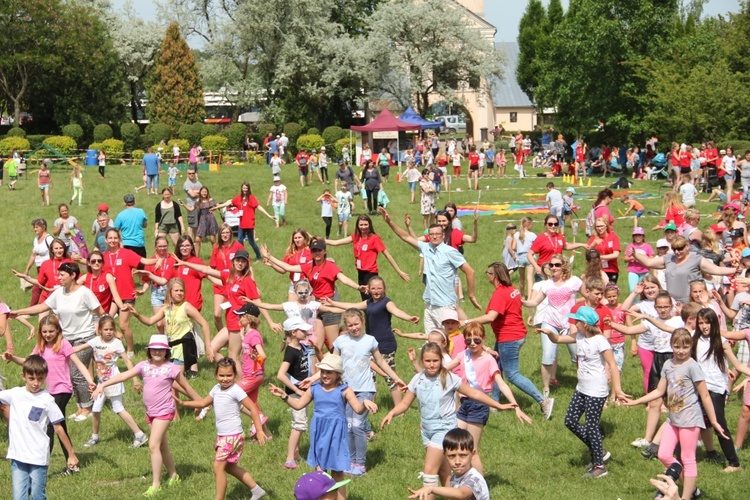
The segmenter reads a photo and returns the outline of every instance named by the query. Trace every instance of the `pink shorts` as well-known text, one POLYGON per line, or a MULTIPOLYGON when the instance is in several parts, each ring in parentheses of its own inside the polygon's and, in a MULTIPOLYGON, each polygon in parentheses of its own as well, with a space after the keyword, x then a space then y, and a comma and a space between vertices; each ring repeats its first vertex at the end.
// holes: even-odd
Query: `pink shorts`
POLYGON ((163 420, 170 421, 174 420, 175 416, 175 412, 174 412, 167 414, 153 417, 148 415, 147 413, 146 418, 146 420, 147 424, 151 424, 154 420, 163 420))
POLYGON ((215 461, 220 462, 226 462, 234 464, 238 463, 243 451, 245 441, 243 433, 233 435, 217 436, 215 443, 215 461))

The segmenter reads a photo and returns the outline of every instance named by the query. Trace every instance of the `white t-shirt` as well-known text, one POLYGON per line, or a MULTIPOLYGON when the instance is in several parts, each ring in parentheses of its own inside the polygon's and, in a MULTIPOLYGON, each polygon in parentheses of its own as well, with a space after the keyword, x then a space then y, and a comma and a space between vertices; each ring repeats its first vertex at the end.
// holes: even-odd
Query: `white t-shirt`
POLYGON ((514 236, 516 240, 516 251, 517 255, 527 254, 538 235, 530 231, 525 231, 524 242, 521 242, 520 237, 520 232, 516 232, 514 236))
POLYGON ((323 200, 319 203, 321 203, 321 217, 331 217, 333 216, 333 212, 332 203, 328 200, 323 200))
POLYGON ((555 285, 551 279, 548 279, 534 284, 533 289, 543 293, 546 297, 543 302, 546 302, 544 306, 539 305, 534 319, 535 323, 543 322, 557 328, 569 329, 569 324, 567 316, 575 303, 578 292, 583 284, 581 279, 577 276, 573 276, 559 286, 555 285))
POLYGON ((306 304, 300 304, 296 301, 284 302, 282 305, 284 312, 288 318, 298 317, 313 328, 308 333, 308 338, 300 342, 306 345, 310 345, 310 339, 315 340, 316 338, 316 333, 318 312, 321 304, 314 300, 309 300, 306 304))
POLYGON ((0 391, 0 403, 10 406, 10 416, 8 428, 9 434, 9 443, 6 458, 28 464, 43 466, 49 465, 49 439, 46 433, 48 425, 62 422, 64 417, 51 395, 45 390, 35 393, 28 392, 25 387, 17 387, 4 391, 0 391))
POLYGON ((416 168, 408 168, 405 173, 405 177, 407 181, 408 182, 418 182, 421 176, 421 172, 416 168))
POLYGON ((285 205, 284 194, 287 190, 286 186, 282 184, 277 185, 279 186, 275 185, 271 186, 270 190, 272 202, 272 206, 279 207, 285 205))
MULTIPOLYGON (((722 371, 716 363, 714 356, 707 357, 708 351, 710 347, 710 343, 709 338, 701 335, 697 342, 696 351, 696 357, 705 376, 705 381, 709 391, 720 394, 726 394, 728 385, 728 369, 731 368, 727 359, 726 363, 726 371, 722 371)), ((722 337, 722 346, 728 340, 722 337)))
POLYGON ((49 252, 49 246, 55 238, 53 236, 48 234, 41 242, 38 242, 36 237, 34 238, 33 243, 33 247, 32 252, 34 256, 34 262, 36 267, 40 267, 43 262, 49 260, 50 257, 49 252))
POLYGON ((608 396, 609 390, 605 370, 605 364, 602 353, 607 350, 612 350, 609 341, 602 335, 596 335, 587 338, 584 334, 576 333, 576 341, 578 365, 578 382, 576 390, 581 393, 591 397, 601 398, 608 396))
POLYGON ((560 191, 556 189, 552 189, 546 194, 546 199, 549 203, 551 207, 563 207, 563 199, 562 195, 560 191))
POLYGON ((462 476, 456 476, 452 474, 450 480, 450 486, 454 488, 468 487, 472 491, 474 500, 490 500, 489 490, 486 482, 482 475, 475 469, 472 468, 462 476))
POLYGON ((733 174, 736 170, 736 157, 732 156, 725 155, 722 159, 722 165, 726 171, 727 175, 733 174))
POLYGON ((51 308, 59 318, 64 338, 71 342, 75 340, 87 338, 95 334, 94 316, 92 312, 100 307, 100 303, 91 290, 81 285, 77 290, 71 293, 66 293, 63 287, 58 288, 46 299, 45 304, 51 308))
POLYGON ((279 157, 273 157, 270 161, 270 165, 272 169, 272 174, 275 175, 280 174, 281 170, 282 163, 282 159, 279 157))
POLYGON ((216 384, 208 394, 213 398, 217 436, 223 436, 234 435, 243 433, 242 422, 240 415, 242 405, 241 401, 248 397, 246 393, 236 384, 234 384, 226 390, 222 390, 220 385, 216 384))
POLYGON ((354 392, 375 392, 376 388, 373 379, 370 368, 370 358, 372 354, 378 347, 378 342, 373 336, 366 334, 362 334, 357 337, 353 337, 347 334, 339 337, 334 341, 334 348, 340 353, 343 363, 343 367, 344 371, 343 376, 345 382, 347 382, 354 392))
POLYGON ((451 372, 447 374, 445 382, 445 387, 443 387, 440 376, 430 377, 423 371, 414 376, 408 385, 408 390, 417 396, 419 403, 422 420, 436 420, 455 421, 457 411, 455 393, 462 384, 462 379, 451 372))
POLYGON ((679 191, 681 195, 683 204, 695 203, 698 192, 694 185, 691 183, 685 183, 680 186, 679 191))
MULTIPOLYGON (((93 354, 98 380, 102 382, 114 377, 120 373, 117 363, 118 359, 122 356, 125 350, 121 340, 113 338, 108 342, 103 341, 101 337, 97 336, 86 342, 93 350, 93 354)), ((124 394, 124 384, 120 383, 104 388, 105 395, 109 397, 124 394)))
POLYGON ((353 200, 352 194, 348 190, 345 194, 343 191, 337 191, 335 195, 338 205, 337 210, 337 214, 342 215, 346 214, 351 213, 351 203, 353 200))
MULTIPOLYGON (((648 321, 642 321, 648 332, 639 335, 638 346, 659 353, 673 353, 671 345, 671 333, 661 330, 652 323, 648 321)), ((684 323, 680 316, 675 316, 667 320, 662 322, 674 328, 684 328, 684 323)))

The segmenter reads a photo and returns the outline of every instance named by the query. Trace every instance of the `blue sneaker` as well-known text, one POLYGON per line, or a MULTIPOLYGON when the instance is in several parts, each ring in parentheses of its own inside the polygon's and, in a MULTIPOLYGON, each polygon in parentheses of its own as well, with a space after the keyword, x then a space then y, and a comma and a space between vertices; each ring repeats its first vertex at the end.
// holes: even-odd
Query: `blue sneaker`
POLYGON ((366 470, 365 466, 362 466, 358 464, 354 464, 351 471, 351 476, 353 477, 357 477, 362 476, 366 474, 366 470))

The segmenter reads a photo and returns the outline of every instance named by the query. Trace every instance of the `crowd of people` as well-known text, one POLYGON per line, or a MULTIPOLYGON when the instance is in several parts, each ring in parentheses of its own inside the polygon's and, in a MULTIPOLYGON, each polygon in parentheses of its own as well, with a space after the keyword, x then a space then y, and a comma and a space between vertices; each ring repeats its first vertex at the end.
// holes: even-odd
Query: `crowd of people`
MULTIPOLYGON (((681 481, 683 500, 698 497, 696 455, 699 437, 710 460, 726 463, 726 473, 741 470, 738 455, 750 422, 750 391, 746 391, 734 441, 725 417, 726 398, 741 373, 749 375, 747 342, 750 338, 750 249, 742 202, 729 185, 719 221, 704 232, 698 229, 701 213, 684 202, 685 191, 677 182, 664 201, 665 220, 651 231, 663 232, 653 251, 635 208, 635 217, 617 221, 608 207, 616 197, 610 189, 601 189, 590 209, 587 242, 568 242, 563 231, 575 188, 563 195, 549 182, 544 230, 536 235, 530 216, 506 226, 502 259, 487 266, 484 275, 494 291, 485 308, 476 297, 477 272, 464 256, 464 245, 478 242, 478 212, 474 211, 472 233, 465 233, 455 203, 435 210, 448 159, 457 157, 453 172, 459 176, 464 159, 455 144, 426 141, 409 153, 405 177, 412 195, 419 184, 424 234, 413 230, 409 216, 395 221, 381 199, 392 159, 387 148, 363 160, 361 175, 345 161, 332 173, 335 195, 327 189, 318 199, 326 225, 325 238, 297 227, 282 255, 255 241, 256 211, 284 226, 288 193, 279 176, 281 143, 269 158, 273 181, 265 210, 245 181, 234 198, 217 203, 192 165, 182 186, 186 202, 173 202, 177 185, 171 180, 154 205, 154 252, 146 250, 147 216, 130 193, 123 196, 124 208, 111 220, 107 204, 99 204, 90 252, 81 224, 62 203, 50 235, 45 219, 33 219, 33 249, 24 272, 13 272, 32 286, 31 304, 15 309, 0 303, 0 332, 6 339, 5 361, 22 365, 24 386, 0 392, 0 405, 11 429, 9 450, 15 499, 43 494, 54 433, 58 436, 67 464, 64 474, 78 472, 78 461, 66 429, 67 404, 75 395, 74 421, 92 420, 92 437, 82 446, 94 448, 100 441, 101 413, 106 399, 133 433, 133 449, 149 443, 153 480, 145 496, 160 494, 162 469, 168 470, 167 488, 181 481, 166 436, 180 406, 197 409, 202 420, 212 407, 216 417, 216 498, 226 496, 227 472, 247 486, 255 500, 266 495, 250 473, 238 465, 245 439, 240 413, 252 418, 251 437, 262 445, 268 437, 267 414, 258 397, 268 372, 266 347, 258 329, 262 321, 284 337, 283 358, 276 375, 281 386, 268 389, 292 408, 285 468, 299 468, 301 435, 309 431, 308 465, 331 475, 302 476, 299 484, 326 484, 320 498, 346 498, 346 478, 367 474, 367 445, 376 435, 367 416, 375 412, 376 374, 384 378, 394 406, 381 421, 381 430, 418 400, 421 438, 425 453, 421 488, 411 490, 411 498, 490 498, 478 449, 492 410, 511 410, 522 424, 533 421, 518 405, 515 388, 538 403, 542 418, 550 419, 554 410, 559 344, 566 344, 579 378, 564 424, 586 445, 592 457, 583 477, 596 479, 608 475, 600 417, 605 406, 648 404, 644 435, 631 443, 647 457, 658 457, 668 470, 659 490, 675 496, 673 479, 681 481), (424 310, 407 312, 392 301, 378 269, 380 253, 404 282, 412 282, 412 274, 403 271, 375 229, 387 228, 419 254, 424 310), (245 241, 261 263, 290 278, 284 298, 261 297, 245 241), (519 361, 529 326, 541 336, 540 389, 523 373, 519 361), (627 351, 640 360, 645 396, 635 399, 623 392, 620 379, 627 351), (123 406, 124 381, 130 380, 143 397, 149 433, 145 433, 123 406), (21 320, 37 337, 32 353, 16 354, 7 320, 21 320), (202 356, 215 365, 216 385, 205 398, 191 387, 202 356), (408 350, 416 376, 396 370, 397 338, 426 340, 420 351, 408 350), (137 363, 131 318, 156 329, 146 348, 147 360, 137 363), (331 248, 352 245, 355 268, 342 270, 328 255, 331 248), (213 283, 212 323, 204 318, 203 279, 213 283), (584 251, 587 266, 581 276, 574 276, 568 251, 584 251), (636 221, 625 249, 613 227, 636 221), (338 286, 349 287, 361 293, 359 302, 341 301, 338 286), (392 316, 424 328, 405 333, 391 325, 392 316), (147 295, 153 310, 143 315, 134 305, 141 295, 147 295), (364 211, 348 230, 358 194, 364 211), (210 261, 203 261, 200 254, 203 242, 210 242, 210 261), (474 315, 462 307, 463 297, 484 314, 474 315), (334 209, 338 217, 337 239, 330 238, 334 209), (271 311, 283 312, 286 319, 276 323, 271 311), (715 451, 713 427, 724 455, 715 451), (24 317, 40 316, 37 329, 24 317), (310 423, 305 408, 312 403, 314 409, 310 423), (227 209, 221 224, 214 212, 227 209), (663 409, 670 417, 660 425, 663 409), (119 373, 119 358, 128 370, 119 373), (495 338, 490 346, 487 325, 495 338)), ((477 179, 492 167, 487 154, 494 146, 468 144, 469 189, 478 189, 477 179)), ((310 185, 310 167, 324 186, 330 184, 326 164, 302 150, 295 159, 302 187, 310 185)), ((145 176, 148 194, 159 193, 158 177, 145 176)), ((521 137, 521 174, 532 153, 521 137)), ((77 187, 75 169, 71 184, 80 201, 82 181, 77 187)))

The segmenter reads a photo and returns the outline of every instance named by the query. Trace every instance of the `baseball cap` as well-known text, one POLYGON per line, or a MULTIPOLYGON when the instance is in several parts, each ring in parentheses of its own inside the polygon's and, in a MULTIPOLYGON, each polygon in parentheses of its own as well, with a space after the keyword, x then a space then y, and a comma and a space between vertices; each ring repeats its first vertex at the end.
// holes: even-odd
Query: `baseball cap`
POLYGON ((746 248, 742 250, 741 254, 741 258, 745 258, 750 257, 750 248, 746 248))
POLYGON ((326 150, 325 146, 323 146, 319 149, 322 151, 325 151, 326 150))
POLYGON ((441 323, 442 323, 449 320, 458 321, 459 321, 457 311, 453 310, 446 310, 441 314, 440 319, 441 323))
POLYGON ((576 194, 576 192, 574 188, 572 187, 568 187, 566 190, 566 192, 573 193, 571 194, 576 194))
POLYGON ((676 227, 675 223, 670 221, 670 222, 665 225, 663 229, 665 231, 670 231, 668 230, 677 231, 677 227, 676 227))
POLYGON ((108 204, 104 203, 100 203, 102 204, 99 204, 98 208, 97 208, 99 212, 104 211, 104 212, 108 212, 109 211, 109 207, 108 204))
POLYGON ((281 178, 278 176, 274 176, 273 179, 274 182, 279 181, 281 181, 281 178))
POLYGON ((295 317, 289 318, 284 321, 282 326, 285 331, 289 332, 297 330, 309 331, 312 327, 307 323, 299 317, 295 317))
POLYGON ((316 500, 329 492, 334 491, 349 483, 352 479, 348 479, 337 482, 327 473, 320 471, 315 471, 304 474, 296 483, 294 489, 294 496, 296 500, 316 500))
POLYGON ((135 202, 135 198, 133 194, 126 194, 123 198, 124 203, 127 204, 134 204, 135 202))
POLYGON ((593 308, 587 306, 583 306, 578 309, 576 313, 572 314, 567 314, 569 318, 581 321, 589 325, 597 325, 599 321, 599 316, 593 308))
POLYGON ((233 259, 241 258, 245 259, 249 261, 250 260, 249 253, 245 250, 242 249, 237 251, 234 255, 233 259))
POLYGON ((632 235, 645 235, 645 232, 643 227, 637 227, 632 231, 632 235))
POLYGON ((232 311, 238 316, 249 315, 259 317, 261 313, 257 305, 249 302, 243 305, 240 309, 232 311))
POLYGON ((326 244, 324 239, 316 239, 311 242, 310 247, 311 250, 325 250, 326 248, 326 244))
POLYGON ((666 247, 669 248, 670 246, 669 242, 666 239, 662 238, 657 241, 656 246, 658 248, 666 247))

